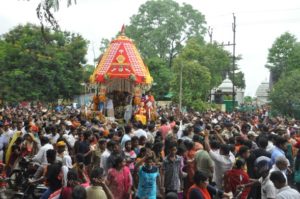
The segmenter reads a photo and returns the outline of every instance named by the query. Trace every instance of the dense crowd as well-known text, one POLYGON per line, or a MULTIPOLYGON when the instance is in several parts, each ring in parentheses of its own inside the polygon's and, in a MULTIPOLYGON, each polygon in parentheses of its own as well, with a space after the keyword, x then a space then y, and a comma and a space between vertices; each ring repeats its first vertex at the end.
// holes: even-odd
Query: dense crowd
POLYGON ((39 184, 45 184, 47 188, 40 199, 54 198, 69 199, 127 199, 131 198, 146 199, 164 198, 193 199, 232 198, 273 199, 277 198, 300 199, 300 182, 300 125, 299 121, 280 118, 270 118, 265 110, 249 114, 248 113, 209 111, 204 113, 192 112, 179 115, 175 108, 159 109, 159 118, 155 121, 144 124, 133 119, 128 122, 115 122, 105 121, 95 115, 88 115, 84 110, 62 107, 52 110, 45 109, 40 106, 26 108, 19 106, 3 108, 0 113, 0 167, 1 177, 0 190, 1 198, 6 198, 7 184, 5 179, 11 176, 25 158, 37 165, 36 170, 28 182, 28 186, 35 186, 39 184))

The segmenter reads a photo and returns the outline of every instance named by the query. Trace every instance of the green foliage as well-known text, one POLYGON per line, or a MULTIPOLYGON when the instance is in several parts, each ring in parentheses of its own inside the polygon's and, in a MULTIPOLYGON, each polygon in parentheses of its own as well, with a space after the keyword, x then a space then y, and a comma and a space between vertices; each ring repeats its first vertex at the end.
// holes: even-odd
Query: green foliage
POLYGON ((173 69, 174 77, 171 84, 171 90, 174 95, 174 101, 179 101, 180 86, 180 82, 181 70, 182 72, 182 104, 191 108, 198 110, 202 110, 206 107, 204 102, 207 98, 208 92, 210 85, 211 78, 209 70, 207 67, 203 66, 196 60, 190 60, 179 57, 175 60, 173 69))
POLYGON ((286 32, 276 39, 272 46, 269 50, 268 59, 266 66, 272 73, 272 82, 275 83, 277 82, 283 73, 287 73, 292 70, 300 67, 299 63, 300 59, 300 45, 297 41, 295 36, 287 32, 286 32))
POLYGON ((153 58, 151 58, 145 61, 146 64, 149 68, 150 73, 154 80, 154 83, 151 90, 152 90, 152 92, 155 96, 157 100, 164 99, 164 97, 169 91, 170 85, 171 79, 172 81, 173 74, 170 68, 166 66, 166 63, 161 59, 157 57, 153 58))
POLYGON ((282 114, 290 116, 294 116, 297 111, 299 114, 300 108, 300 86, 299 82, 300 78, 300 69, 296 69, 291 71, 284 76, 282 76, 273 88, 270 94, 270 98, 272 107, 272 109, 274 109, 282 114))
POLYGON ((1 87, 0 94, 4 100, 9 101, 34 100, 49 101, 53 101, 59 98, 70 98, 74 95, 80 93, 80 84, 83 79, 83 69, 82 64, 86 63, 84 58, 87 51, 87 42, 79 35, 72 34, 68 32, 52 31, 46 28, 44 32, 49 40, 46 44, 44 40, 39 26, 28 24, 24 26, 18 26, 6 34, 1 37, 0 58, 0 69, 1 73, 0 86, 1 87))
POLYGON ((253 102, 253 98, 250 96, 245 96, 244 99, 244 103, 249 104, 251 104, 253 102))
POLYGON ((90 77, 93 73, 95 69, 96 68, 92 65, 87 64, 87 66, 86 64, 83 68, 83 80, 85 83, 89 83, 90 81, 89 82, 90 77))
POLYGON ((130 21, 130 25, 126 27, 126 34, 134 40, 143 57, 147 59, 157 57, 165 61, 170 68, 175 57, 181 50, 185 42, 190 38, 194 36, 203 39, 203 35, 206 31, 204 26, 205 22, 204 16, 190 5, 185 3, 181 5, 172 0, 151 0, 140 6, 138 13, 132 16, 130 21))
POLYGON ((108 47, 110 42, 108 39, 102 38, 100 44, 100 49, 99 47, 100 53, 100 55, 103 54, 108 47))
MULTIPOLYGON (((240 71, 234 74, 235 75, 234 78, 234 85, 239 88, 244 88, 246 87, 244 73, 240 71)), ((230 78, 232 81, 232 74, 234 73, 230 73, 230 78)))

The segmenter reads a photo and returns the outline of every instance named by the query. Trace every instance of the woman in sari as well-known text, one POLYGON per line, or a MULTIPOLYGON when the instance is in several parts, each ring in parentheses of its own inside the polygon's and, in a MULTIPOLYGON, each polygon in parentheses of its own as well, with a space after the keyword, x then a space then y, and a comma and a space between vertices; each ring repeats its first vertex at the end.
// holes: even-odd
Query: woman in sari
POLYGON ((16 131, 18 132, 15 132, 10 142, 9 143, 6 153, 5 160, 5 162, 7 165, 11 156, 12 151, 12 147, 15 143, 18 138, 20 137, 21 139, 22 135, 22 132, 20 131, 16 131))
POLYGON ((27 156, 33 156, 37 153, 38 149, 37 142, 33 134, 31 133, 27 133, 29 134, 24 135, 24 140, 22 144, 21 151, 22 157, 27 156))
POLYGON ((124 158, 120 156, 118 157, 117 157, 112 168, 108 170, 108 177, 107 175, 108 186, 112 191, 113 189, 113 194, 115 199, 127 199, 131 198, 131 188, 133 183, 132 182, 132 177, 130 171, 130 169, 126 166, 126 162, 124 158))
POLYGON ((77 173, 78 178, 80 182, 80 183, 85 184, 89 184, 90 182, 90 180, 88 174, 86 166, 85 168, 84 159, 84 155, 80 153, 79 152, 76 156, 76 161, 74 165, 73 164, 73 168, 77 173))

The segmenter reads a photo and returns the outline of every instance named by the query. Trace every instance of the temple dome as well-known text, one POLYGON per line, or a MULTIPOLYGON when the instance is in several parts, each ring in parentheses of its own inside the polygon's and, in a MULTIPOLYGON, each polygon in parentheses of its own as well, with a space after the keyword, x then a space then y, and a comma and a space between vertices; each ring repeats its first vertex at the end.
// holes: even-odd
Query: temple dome
POLYGON ((218 90, 221 90, 223 92, 232 92, 233 88, 233 84, 231 80, 229 79, 228 74, 221 84, 220 86, 219 84, 218 90))
POLYGON ((269 87, 269 82, 262 82, 258 87, 256 91, 256 96, 259 97, 268 97, 269 87))

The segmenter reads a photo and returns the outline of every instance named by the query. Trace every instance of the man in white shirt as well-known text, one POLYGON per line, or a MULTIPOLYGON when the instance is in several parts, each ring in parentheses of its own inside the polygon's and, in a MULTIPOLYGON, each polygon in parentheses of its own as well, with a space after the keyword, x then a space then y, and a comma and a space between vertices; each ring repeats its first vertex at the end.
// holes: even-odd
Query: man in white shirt
POLYGON ((276 158, 275 163, 270 171, 270 174, 275 171, 281 171, 284 175, 284 176, 287 181, 287 173, 289 161, 288 160, 285 156, 280 156, 276 158))
POLYGON ((107 160, 110 155, 112 151, 112 149, 115 144, 115 142, 111 140, 107 143, 107 147, 106 149, 102 154, 100 158, 100 167, 104 169, 104 174, 102 175, 106 176, 108 171, 107 162, 107 160))
POLYGON ((125 148, 125 144, 126 142, 131 140, 131 135, 130 137, 131 131, 131 126, 129 125, 127 125, 124 127, 125 133, 122 138, 121 142, 121 146, 122 150, 125 148))
POLYGON ((276 190, 274 185, 272 181, 270 179, 270 173, 269 173, 271 166, 271 159, 265 156, 260 156, 262 157, 257 158, 255 162, 255 166, 257 169, 258 175, 261 176, 258 180, 258 181, 261 185, 261 199, 275 199, 276 194, 276 190))
POLYGON ((293 189, 289 186, 288 186, 286 182, 287 182, 286 179, 281 171, 273 171, 270 176, 270 180, 272 181, 275 186, 277 190, 277 192, 276 199, 298 199, 300 198, 300 194, 297 190, 293 189))
POLYGON ((224 144, 222 144, 219 151, 212 151, 209 142, 209 135, 207 130, 205 130, 205 148, 209 154, 211 158, 214 162, 215 167, 214 168, 213 181, 216 183, 217 187, 217 188, 222 189, 223 187, 223 177, 226 171, 227 171, 233 168, 232 167, 235 161, 235 159, 234 155, 230 152, 230 148, 228 145, 224 144))
POLYGON ((14 131, 10 128, 10 124, 7 122, 5 122, 3 128, 4 133, 3 133, 7 138, 7 139, 9 142, 12 137, 14 133, 14 131))
POLYGON ((49 139, 47 137, 43 137, 42 136, 41 141, 42 146, 38 152, 32 159, 33 162, 38 162, 39 164, 46 165, 48 163, 47 160, 47 155, 46 155, 48 150, 51 149, 53 149, 53 145, 49 143, 49 139))

